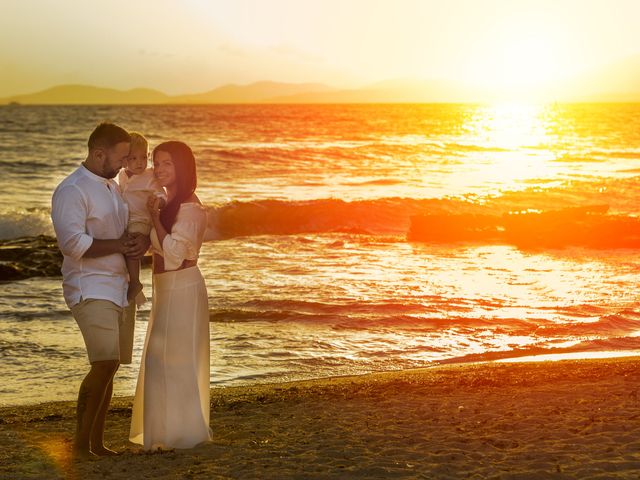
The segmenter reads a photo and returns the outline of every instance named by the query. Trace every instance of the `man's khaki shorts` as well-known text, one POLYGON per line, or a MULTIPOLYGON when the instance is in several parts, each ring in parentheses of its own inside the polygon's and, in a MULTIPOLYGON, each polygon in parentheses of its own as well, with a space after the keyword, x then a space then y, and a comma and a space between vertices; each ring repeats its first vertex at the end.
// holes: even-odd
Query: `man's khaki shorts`
POLYGON ((117 360, 121 364, 130 364, 132 360, 133 339, 135 324, 135 303, 125 309, 108 300, 96 299, 85 299, 72 307, 71 311, 82 333, 87 350, 88 357, 90 363, 109 360, 117 360))

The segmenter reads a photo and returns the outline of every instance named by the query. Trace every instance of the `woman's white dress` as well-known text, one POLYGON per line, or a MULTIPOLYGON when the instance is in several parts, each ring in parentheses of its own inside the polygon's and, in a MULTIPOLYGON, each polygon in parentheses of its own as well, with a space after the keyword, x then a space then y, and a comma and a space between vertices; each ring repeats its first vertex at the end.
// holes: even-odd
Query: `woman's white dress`
POLYGON ((145 450, 153 450, 159 448, 190 448, 212 438, 209 426, 209 392, 210 372, 208 299, 204 280, 197 266, 175 271, 186 260, 197 260, 207 225, 206 209, 197 203, 182 203, 171 231, 160 246, 155 229, 151 233, 152 250, 164 257, 165 270, 174 270, 153 275, 153 300, 133 406, 130 441, 143 445, 145 450))

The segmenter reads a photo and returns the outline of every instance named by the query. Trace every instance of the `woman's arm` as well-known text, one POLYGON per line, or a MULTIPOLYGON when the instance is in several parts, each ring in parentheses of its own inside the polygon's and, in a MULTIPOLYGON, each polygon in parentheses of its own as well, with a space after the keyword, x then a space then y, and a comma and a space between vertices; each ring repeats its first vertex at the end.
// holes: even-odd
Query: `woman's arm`
POLYGON ((152 194, 148 198, 147 203, 147 207, 149 211, 153 225, 155 229, 160 245, 163 245, 164 240, 168 233, 162 224, 160 220, 160 215, 161 207, 163 203, 160 198, 152 194))
POLYGON ((203 207, 195 208, 188 204, 190 208, 183 210, 181 208, 170 231, 167 231, 160 221, 160 210, 155 199, 149 199, 147 203, 155 230, 156 235, 162 251, 164 269, 168 271, 178 269, 187 260, 193 260, 197 258, 206 226, 206 212, 203 207))

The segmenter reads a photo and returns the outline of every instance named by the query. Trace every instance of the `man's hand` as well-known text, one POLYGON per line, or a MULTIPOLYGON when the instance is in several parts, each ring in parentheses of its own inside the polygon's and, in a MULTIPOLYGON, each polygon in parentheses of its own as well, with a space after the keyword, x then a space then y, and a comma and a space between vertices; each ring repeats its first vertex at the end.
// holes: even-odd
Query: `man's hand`
POLYGON ((132 234, 128 234, 126 239, 124 243, 125 248, 123 253, 129 258, 138 259, 142 258, 148 249, 150 245, 150 240, 148 236, 138 233, 134 233, 132 234))

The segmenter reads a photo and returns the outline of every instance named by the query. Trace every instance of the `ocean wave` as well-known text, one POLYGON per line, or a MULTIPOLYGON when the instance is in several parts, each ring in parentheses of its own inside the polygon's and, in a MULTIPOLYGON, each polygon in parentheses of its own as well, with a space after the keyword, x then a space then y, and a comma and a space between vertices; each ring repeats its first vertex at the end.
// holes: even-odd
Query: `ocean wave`
POLYGON ((589 358, 589 352, 627 352, 631 351, 640 352, 640 338, 628 337, 616 337, 614 338, 607 338, 581 341, 569 347, 560 347, 547 344, 543 345, 535 345, 526 347, 469 354, 438 359, 436 363, 443 364, 470 363, 503 360, 508 362, 513 359, 515 362, 518 358, 550 355, 579 354, 580 357, 589 358))
POLYGON ((635 193, 640 187, 640 176, 619 179, 595 179, 563 182, 543 188, 539 186, 484 197, 473 195, 423 199, 398 197, 348 201, 334 198, 303 201, 270 200, 236 201, 210 208, 210 216, 213 238, 221 239, 262 234, 279 235, 304 233, 357 232, 374 235, 389 234, 402 235, 407 233, 410 225, 410 217, 417 215, 489 215, 500 216, 508 213, 534 210, 545 211, 583 207, 593 205, 607 205, 611 214, 632 218, 640 213, 635 193))
POLYGON ((229 308, 227 309, 217 309, 209 312, 209 318, 210 322, 223 323, 262 322, 287 322, 287 321, 307 323, 328 323, 336 321, 341 318, 336 315, 306 313, 297 311, 281 310, 260 311, 229 308))
POLYGON ((43 357, 53 359, 59 359, 66 360, 71 359, 85 353, 80 349, 72 349, 66 346, 63 348, 57 346, 45 345, 29 341, 15 341, 17 340, 8 341, 0 338, 0 358, 4 362, 15 365, 23 366, 26 359, 34 357, 43 357))
POLYGON ((495 146, 489 147, 482 145, 475 144, 455 143, 446 143, 446 151, 459 151, 466 152, 464 151, 473 152, 494 152, 492 153, 508 152, 509 149, 495 146))
POLYGON ((232 202, 217 208, 210 209, 210 221, 216 238, 223 239, 241 236, 264 235, 281 235, 305 233, 356 232, 367 234, 404 234, 409 224, 409 216, 424 210, 442 211, 442 204, 456 204, 456 201, 434 199, 428 200, 419 200, 391 198, 387 199, 355 201, 348 202, 340 199, 330 199, 306 201, 261 200, 250 202, 232 202))
MULTIPOLYGON (((419 301, 399 300, 391 300, 384 302, 363 302, 347 301, 340 303, 331 303, 286 299, 279 300, 259 299, 250 300, 230 308, 211 309, 209 313, 210 321, 223 323, 262 322, 284 322, 329 324, 338 329, 366 329, 372 327, 388 327, 392 326, 417 327, 423 330, 435 330, 456 325, 479 326, 495 325, 495 321, 483 319, 475 320, 451 315, 455 310, 467 310, 460 306, 464 301, 436 296, 426 296, 419 301), (443 310, 448 312, 446 317, 442 317, 443 310)), ((517 320, 508 320, 507 324, 521 323, 517 320)))
POLYGON ((407 237, 409 241, 437 243, 466 242, 474 242, 486 244, 510 244, 525 248, 563 248, 569 246, 606 249, 617 248, 640 249, 640 218, 621 215, 607 215, 608 205, 595 205, 584 207, 575 207, 542 212, 534 211, 516 212, 500 216, 464 214, 458 215, 437 215, 431 214, 412 217, 411 225, 407 237))
POLYGON ((53 229, 49 215, 49 211, 43 208, 23 209, 16 208, 8 210, 0 210, 0 239, 11 239, 23 237, 42 235, 53 235, 53 229))
POLYGON ((258 299, 245 302, 233 308, 211 309, 210 314, 210 321, 227 323, 234 322, 254 322, 258 321, 273 322, 284 322, 291 321, 295 322, 332 324, 338 327, 348 325, 354 328, 359 328, 364 321, 369 327, 372 323, 378 325, 383 321, 395 324, 405 323, 403 317, 412 323, 422 321, 415 317, 411 318, 409 314, 423 314, 436 311, 439 304, 446 300, 433 297, 433 306, 422 303, 393 301, 376 303, 345 302, 341 303, 326 303, 297 300, 262 300, 258 299))
POLYGON ((608 314, 598 317, 595 321, 551 323, 539 326, 536 331, 537 335, 548 337, 555 336, 563 337, 566 336, 573 336, 580 337, 606 335, 608 337, 626 337, 635 332, 640 331, 640 313, 631 308, 615 313, 608 314))
MULTIPOLYGON (((292 300, 255 300, 224 309, 211 309, 210 321, 220 323, 268 323, 279 324, 278 331, 289 328, 304 329, 304 325, 330 330, 333 340, 322 340, 326 345, 317 344, 312 347, 320 351, 359 351, 359 360, 368 361, 379 357, 405 361, 428 358, 438 362, 484 361, 544 354, 597 351, 640 350, 640 315, 636 305, 617 311, 603 307, 590 308, 586 305, 560 308, 557 313, 566 321, 543 320, 539 318, 488 316, 469 313, 465 315, 449 310, 444 297, 439 301, 435 297, 424 305, 419 302, 346 302, 342 304, 292 300), (587 318, 579 315, 589 312, 597 315, 587 318)), ((242 332, 234 339, 235 349, 242 352, 250 351, 262 342, 271 343, 271 335, 268 328, 260 337, 253 337, 242 332)), ((286 357, 288 352, 283 350, 281 354, 286 357)), ((263 353, 270 357, 271 351, 263 353)))
POLYGON ((345 185, 358 186, 374 185, 378 186, 393 185, 398 185, 403 183, 404 181, 400 179, 388 178, 380 178, 382 179, 366 180, 367 181, 346 182, 342 183, 345 185))
MULTIPOLYGON (((363 241, 389 243, 403 240, 444 243, 455 242, 478 242, 486 244, 506 243, 524 247, 556 248, 572 245, 594 248, 638 248, 640 244, 640 220, 636 215, 604 213, 611 210, 608 205, 571 206, 552 210, 535 208, 545 204, 546 200, 531 201, 525 209, 507 210, 508 207, 522 207, 517 201, 499 199, 483 203, 454 198, 438 199, 417 199, 388 198, 376 200, 348 201, 333 199, 302 201, 266 200, 243 202, 232 202, 216 207, 208 207, 209 223, 205 238, 208 242, 246 236, 342 233, 364 236, 363 241)), ((0 238, 5 241, 21 238, 34 239, 40 235, 51 236, 53 231, 48 215, 41 211, 13 211, 0 216, 0 238)))
POLYGON ((251 308, 259 311, 278 310, 283 310, 307 313, 333 315, 375 314, 379 315, 405 313, 423 313, 433 307, 433 303, 453 303, 451 298, 444 299, 438 296, 424 296, 421 302, 414 302, 392 300, 385 302, 353 302, 349 301, 342 303, 326 303, 298 300, 264 300, 258 299, 245 302, 241 306, 245 308, 251 308))
MULTIPOLYGON (((270 235, 288 235, 312 233, 348 233, 379 236, 391 235, 404 236, 410 230, 412 216, 440 216, 447 221, 453 221, 461 215, 502 217, 512 212, 544 212, 583 208, 595 205, 607 205, 610 216, 603 220, 609 221, 615 216, 620 228, 633 227, 640 213, 636 193, 640 187, 640 175, 631 178, 564 182, 543 188, 539 186, 488 196, 469 195, 456 197, 426 198, 409 198, 393 197, 349 201, 337 198, 309 200, 285 200, 265 199, 250 201, 233 201, 222 204, 208 206, 209 220, 208 240, 226 239, 243 236, 270 235)), ((0 210, 0 240, 53 234, 48 208, 0 210)), ((389 178, 367 182, 373 184, 393 184, 397 179, 389 178)), ((462 237, 451 240, 466 240, 462 237)))

